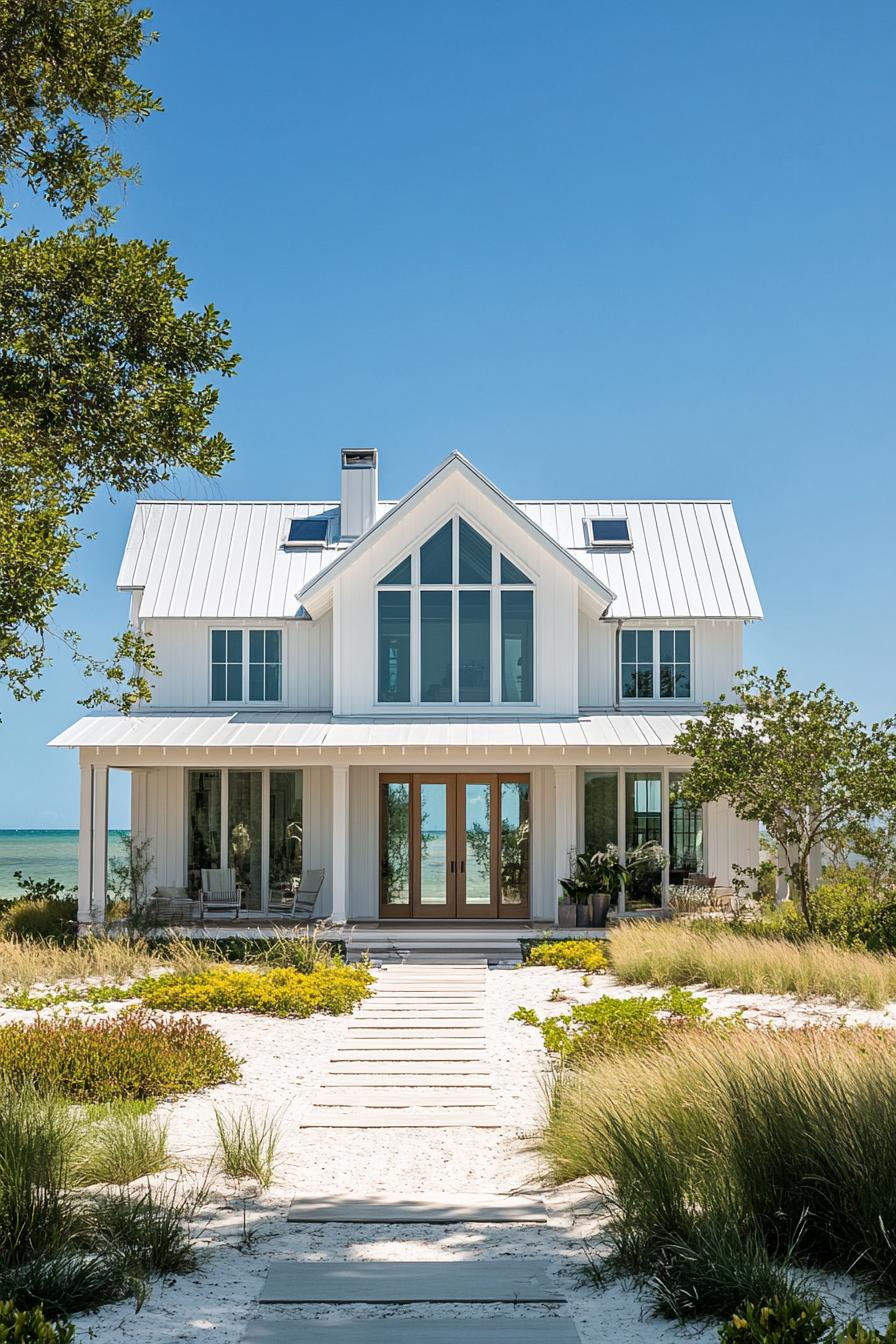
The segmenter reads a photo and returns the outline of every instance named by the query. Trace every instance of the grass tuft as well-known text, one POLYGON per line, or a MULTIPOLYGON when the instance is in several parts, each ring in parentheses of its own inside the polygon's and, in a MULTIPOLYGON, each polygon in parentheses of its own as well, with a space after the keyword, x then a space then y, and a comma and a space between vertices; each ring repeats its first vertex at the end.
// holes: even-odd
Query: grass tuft
POLYGON ((146 1102, 109 1104, 87 1124, 76 1146, 72 1164, 72 1182, 78 1186, 101 1185, 127 1185, 140 1178, 162 1171, 172 1164, 167 1148, 167 1126, 146 1111, 146 1102))
POLYGON ((555 1082, 543 1143, 554 1177, 561 1181, 590 1176, 608 1180, 605 1197, 615 1267, 646 1284, 658 1309, 673 1315, 730 1314, 745 1300, 759 1301, 800 1291, 802 1267, 834 1268, 859 1274, 890 1293, 896 1286, 896 1183, 896 1033, 863 1029, 760 1031, 741 1027, 722 1034, 697 1030, 681 1035, 673 1050, 589 1060, 580 1070, 565 1070, 555 1082))
POLYGON ((634 922, 613 932, 609 944, 613 971, 622 982, 663 986, 700 984, 752 993, 792 994, 799 998, 830 997, 840 1004, 856 1003, 876 1010, 896 998, 896 956, 849 950, 818 940, 791 941, 735 931, 729 925, 696 929, 674 922, 651 925, 634 922))
POLYGON ((215 1114, 221 1168, 225 1175, 235 1180, 247 1178, 257 1181, 261 1189, 266 1189, 273 1180, 277 1149, 281 1131, 281 1118, 267 1113, 259 1115, 249 1106, 236 1113, 224 1113, 216 1109, 215 1114))

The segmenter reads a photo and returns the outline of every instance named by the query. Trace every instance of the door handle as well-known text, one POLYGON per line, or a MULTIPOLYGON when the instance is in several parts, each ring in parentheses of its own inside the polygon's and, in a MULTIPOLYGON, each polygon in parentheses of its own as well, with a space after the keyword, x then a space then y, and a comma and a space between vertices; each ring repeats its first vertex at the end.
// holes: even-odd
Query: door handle
POLYGON ((455 861, 452 859, 450 862, 450 873, 453 875, 455 872, 455 861))
POLYGON ((460 870, 461 874, 465 874, 465 861, 461 859, 460 864, 460 870))

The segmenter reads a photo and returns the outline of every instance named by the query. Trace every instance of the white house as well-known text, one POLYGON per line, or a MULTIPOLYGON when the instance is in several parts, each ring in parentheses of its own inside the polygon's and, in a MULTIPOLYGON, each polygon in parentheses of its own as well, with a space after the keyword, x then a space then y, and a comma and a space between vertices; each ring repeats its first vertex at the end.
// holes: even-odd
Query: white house
POLYGON ((683 720, 730 686, 742 660, 743 626, 762 612, 729 501, 513 501, 455 453, 396 504, 378 499, 376 450, 345 450, 338 502, 143 502, 136 506, 117 586, 131 594, 131 622, 152 637, 161 669, 150 706, 128 716, 84 716, 53 742, 79 750, 81 770, 80 918, 99 918, 105 907, 108 770, 132 772, 132 833, 151 842, 151 886, 197 888, 202 867, 234 867, 249 911, 265 912, 270 892, 286 888, 304 866, 327 870, 318 910, 348 920, 555 920, 559 878, 568 875, 571 852, 617 844, 624 853, 647 839, 659 841, 672 857, 667 873, 628 892, 627 907, 662 903, 669 883, 699 869, 729 884, 733 865, 758 862, 758 832, 719 802, 696 812, 677 799, 677 783, 689 763, 668 750, 683 720))

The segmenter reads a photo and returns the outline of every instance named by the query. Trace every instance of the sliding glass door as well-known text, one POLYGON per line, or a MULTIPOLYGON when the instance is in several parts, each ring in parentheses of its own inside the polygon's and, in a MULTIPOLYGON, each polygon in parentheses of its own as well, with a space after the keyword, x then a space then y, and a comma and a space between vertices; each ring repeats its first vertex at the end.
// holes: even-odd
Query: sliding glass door
POLYGON ((304 858, 303 833, 303 774, 302 770, 229 769, 186 771, 185 862, 187 889, 194 894, 200 890, 202 868, 232 868, 243 894, 243 909, 262 912, 268 908, 269 892, 288 893, 301 878, 304 858))

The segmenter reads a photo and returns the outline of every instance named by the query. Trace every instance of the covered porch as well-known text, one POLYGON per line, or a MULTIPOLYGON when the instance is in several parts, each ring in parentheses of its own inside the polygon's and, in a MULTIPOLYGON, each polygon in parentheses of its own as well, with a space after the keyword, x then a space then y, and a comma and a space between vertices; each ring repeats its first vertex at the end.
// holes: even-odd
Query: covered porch
MULTIPOLYGON (((312 867, 326 876, 314 916, 360 926, 452 920, 459 937, 464 920, 555 926, 560 879, 569 874, 571 857, 585 845, 616 843, 623 851, 644 834, 668 849, 678 842, 673 777, 687 766, 668 750, 683 720, 671 715, 594 715, 575 719, 339 720, 327 715, 240 712, 214 715, 144 715, 84 718, 54 741, 80 752, 79 920, 85 926, 104 921, 107 903, 107 832, 109 771, 127 770, 132 778, 131 827, 133 839, 149 842, 145 890, 178 889, 188 898, 196 893, 202 867, 234 868, 244 896, 239 928, 282 924, 266 917, 271 893, 312 867), (398 781, 398 813, 385 790, 398 781)), ((722 804, 712 804, 689 833, 691 845, 698 831, 704 869, 729 882, 732 863, 751 864, 759 839, 722 804)), ((654 899, 664 905, 669 876, 666 872, 654 899)))

